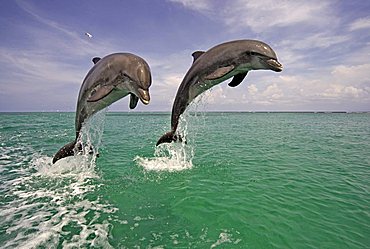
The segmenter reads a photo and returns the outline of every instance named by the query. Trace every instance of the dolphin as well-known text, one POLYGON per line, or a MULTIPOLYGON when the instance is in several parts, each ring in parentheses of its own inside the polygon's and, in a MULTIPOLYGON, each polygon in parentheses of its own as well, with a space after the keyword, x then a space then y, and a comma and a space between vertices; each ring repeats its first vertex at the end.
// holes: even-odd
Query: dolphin
POLYGON ((81 86, 78 98, 75 121, 76 136, 74 141, 63 146, 55 155, 52 162, 54 163, 62 158, 74 155, 75 149, 78 150, 80 145, 76 145, 82 127, 85 121, 96 113, 120 99, 130 94, 130 101, 129 105, 130 109, 134 109, 137 105, 139 98, 144 105, 148 105, 150 101, 149 88, 151 84, 151 75, 150 68, 146 61, 139 56, 129 53, 115 53, 105 56, 104 58, 94 57, 92 60, 95 65, 90 70, 87 74, 81 86))
POLYGON ((158 141, 156 145, 163 143, 169 143, 173 141, 182 141, 181 137, 176 132, 180 116, 191 102, 200 94, 214 86, 232 77, 234 77, 228 85, 231 87, 236 87, 243 81, 249 71, 263 69, 272 70, 276 72, 282 71, 282 65, 278 62, 276 54, 270 46, 263 42, 256 40, 236 40, 220 44, 206 51, 197 51, 192 54, 193 58, 193 63, 181 82, 176 95, 172 109, 171 120, 171 131, 163 135, 158 141))

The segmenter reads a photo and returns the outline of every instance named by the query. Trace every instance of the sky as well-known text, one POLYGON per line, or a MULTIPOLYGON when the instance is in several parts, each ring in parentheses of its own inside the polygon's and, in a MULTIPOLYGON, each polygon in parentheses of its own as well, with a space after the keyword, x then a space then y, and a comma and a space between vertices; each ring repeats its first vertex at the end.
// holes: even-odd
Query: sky
MULTIPOLYGON (((152 72, 151 103, 146 106, 140 103, 134 111, 170 111, 179 85, 193 61, 191 54, 199 49, 205 51, 223 42, 242 39, 257 39, 269 44, 275 51, 284 68, 281 73, 265 70, 251 71, 238 87, 232 88, 223 82, 204 94, 202 102, 206 111, 370 111, 370 1, 364 0, 341 1, 331 0, 290 1, 260 0, 138 0, 74 1, 2 0, 0 7, 0 112, 47 111, 75 111, 79 89, 85 76, 93 65, 90 59, 118 52, 131 52, 147 60, 152 72), (92 34, 91 39, 84 32, 92 34)), ((129 111, 127 97, 113 104, 109 111, 129 111)))

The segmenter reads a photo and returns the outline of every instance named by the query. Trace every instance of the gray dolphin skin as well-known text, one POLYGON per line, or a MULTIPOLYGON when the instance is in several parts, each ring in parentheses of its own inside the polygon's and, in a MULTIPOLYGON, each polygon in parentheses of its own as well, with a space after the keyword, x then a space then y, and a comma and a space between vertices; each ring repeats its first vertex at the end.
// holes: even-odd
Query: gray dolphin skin
POLYGON ((278 72, 282 71, 282 66, 278 61, 275 53, 270 46, 263 42, 255 40, 236 40, 217 45, 205 52, 201 51, 197 51, 192 54, 194 61, 190 68, 184 77, 178 89, 173 105, 171 117, 171 131, 163 135, 158 141, 156 145, 163 143, 169 143, 173 141, 182 141, 181 137, 176 132, 180 116, 191 102, 200 94, 214 86, 232 77, 234 77, 228 85, 231 87, 236 87, 243 81, 249 71, 263 69, 278 72))
POLYGON ((55 155, 52 162, 54 163, 62 158, 74 155, 76 145, 81 129, 85 121, 96 113, 120 99, 130 94, 130 101, 129 108, 134 109, 137 105, 139 98, 143 104, 147 105, 150 101, 149 88, 151 84, 151 74, 149 66, 145 60, 136 55, 128 53, 115 53, 107 56, 101 59, 98 57, 93 58, 93 63, 95 64, 87 74, 81 86, 78 98, 75 121, 76 136, 74 141, 63 146, 55 155))

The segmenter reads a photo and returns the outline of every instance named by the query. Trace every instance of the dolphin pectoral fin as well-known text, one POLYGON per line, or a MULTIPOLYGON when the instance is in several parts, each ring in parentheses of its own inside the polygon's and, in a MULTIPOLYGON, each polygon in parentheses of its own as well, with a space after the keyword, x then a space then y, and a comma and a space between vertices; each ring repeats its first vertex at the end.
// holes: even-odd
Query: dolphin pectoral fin
POLYGON ((52 161, 53 164, 59 160, 66 157, 75 155, 74 154, 74 150, 76 143, 76 141, 74 141, 70 143, 63 146, 55 155, 52 161))
POLYGON ((238 74, 234 76, 232 80, 228 85, 231 87, 235 87, 239 85, 244 79, 246 76, 248 72, 247 70, 247 72, 238 74))
POLYGON ((204 53, 206 52, 203 51, 197 51, 193 52, 192 57, 193 55, 193 63, 204 53))
POLYGON ((130 99, 129 108, 132 109, 133 109, 137 106, 139 98, 135 95, 131 93, 130 95, 130 99))
POLYGON ((95 64, 102 59, 99 57, 94 57, 92 60, 93 63, 95 64))
POLYGON ((228 66, 219 68, 210 74, 205 77, 206 80, 212 80, 217 79, 222 77, 234 69, 234 66, 232 65, 228 66))
POLYGON ((114 88, 114 86, 103 86, 97 89, 94 89, 91 95, 87 100, 87 102, 95 102, 107 96, 114 88))

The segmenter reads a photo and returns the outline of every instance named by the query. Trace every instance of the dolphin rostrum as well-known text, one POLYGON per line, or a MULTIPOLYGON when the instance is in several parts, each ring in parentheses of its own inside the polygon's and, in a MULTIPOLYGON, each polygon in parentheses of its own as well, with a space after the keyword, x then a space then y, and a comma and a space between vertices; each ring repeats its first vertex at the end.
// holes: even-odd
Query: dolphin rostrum
POLYGON ((169 143, 173 141, 181 140, 181 138, 176 132, 178 125, 180 116, 191 102, 200 94, 214 86, 232 77, 234 77, 228 85, 231 87, 236 87, 243 81, 249 71, 263 69, 272 70, 276 72, 282 71, 282 65, 278 62, 276 54, 268 44, 255 40, 236 40, 220 44, 206 51, 197 51, 192 54, 194 60, 193 63, 183 79, 178 89, 172 110, 171 121, 171 131, 163 135, 158 141, 156 145, 163 143, 169 143))
POLYGON ((53 163, 64 157, 73 156, 76 148, 78 150, 77 140, 80 134, 81 129, 85 121, 96 113, 120 99, 130 94, 130 101, 129 108, 134 109, 137 105, 139 98, 143 104, 147 105, 150 101, 149 88, 151 84, 151 74, 149 66, 145 60, 136 55, 128 53, 115 53, 102 58, 96 57, 92 59, 94 65, 87 74, 81 86, 78 98, 76 113, 75 124, 76 136, 74 141, 63 146, 55 155, 53 159, 53 163))

